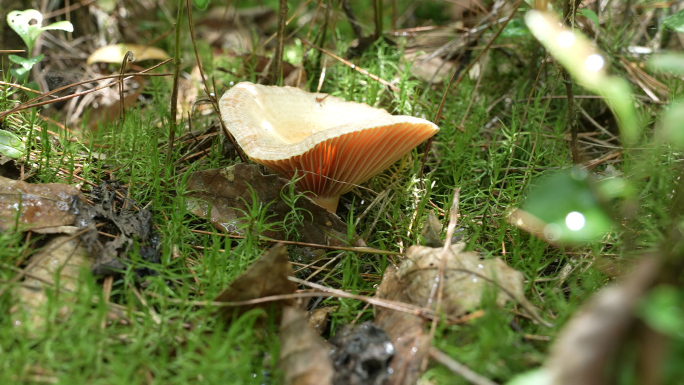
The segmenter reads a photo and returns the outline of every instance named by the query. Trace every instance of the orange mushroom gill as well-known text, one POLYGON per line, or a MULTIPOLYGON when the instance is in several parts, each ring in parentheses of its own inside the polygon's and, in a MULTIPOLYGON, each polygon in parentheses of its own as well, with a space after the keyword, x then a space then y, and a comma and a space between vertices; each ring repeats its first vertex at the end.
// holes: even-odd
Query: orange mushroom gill
POLYGON ((335 212, 340 196, 384 170, 439 130, 437 126, 426 120, 408 116, 393 116, 384 110, 318 93, 308 93, 297 88, 264 86, 240 82, 222 96, 220 103, 221 115, 228 129, 250 158, 286 178, 299 177, 298 186, 317 203, 330 211, 335 212))

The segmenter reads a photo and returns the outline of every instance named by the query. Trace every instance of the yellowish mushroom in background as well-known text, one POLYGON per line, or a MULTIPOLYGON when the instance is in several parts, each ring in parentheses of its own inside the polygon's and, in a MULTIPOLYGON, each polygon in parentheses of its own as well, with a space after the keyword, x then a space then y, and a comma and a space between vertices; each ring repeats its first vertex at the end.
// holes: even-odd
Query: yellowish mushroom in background
POLYGON ((340 196, 384 170, 418 145, 434 135, 440 128, 424 119, 407 116, 394 116, 383 110, 320 93, 308 93, 297 88, 266 86, 243 82, 236 85, 223 95, 219 103, 222 119, 243 150, 251 159, 286 178, 299 177, 298 187, 307 193, 315 203, 335 213, 340 196))

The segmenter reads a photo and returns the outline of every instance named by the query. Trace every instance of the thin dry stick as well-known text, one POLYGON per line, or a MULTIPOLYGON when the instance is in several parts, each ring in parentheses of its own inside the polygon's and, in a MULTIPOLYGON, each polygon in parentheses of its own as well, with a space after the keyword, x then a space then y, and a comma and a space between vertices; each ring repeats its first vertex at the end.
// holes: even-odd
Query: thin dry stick
MULTIPOLYGON (((449 223, 447 227, 446 237, 443 248, 440 254, 440 263, 433 288, 437 287, 437 296, 436 301, 435 312, 438 316, 441 312, 444 286, 444 282, 447 260, 451 252, 451 247, 453 235, 458 221, 458 211, 460 196, 460 190, 455 187, 450 213, 449 223)), ((433 341, 439 317, 435 317, 432 322, 429 335, 429 340, 433 341)), ((425 371, 427 367, 427 356, 425 356, 421 366, 422 371, 425 371)), ((428 307, 433 303, 434 289, 428 299, 428 307)))
MULTIPOLYGON (((113 282, 114 277, 110 275, 105 278, 103 284, 102 291, 103 289, 103 299, 107 305, 108 304, 109 304, 112 290, 113 282)), ((104 330, 107 324, 107 317, 103 317, 103 318, 100 325, 100 329, 104 330)))
MULTIPOLYGON (((512 18, 516 15, 517 10, 521 5, 523 0, 518 0, 514 5, 510 15, 505 21, 499 30, 495 34, 472 62, 462 71, 457 79, 453 84, 455 88, 461 83, 465 76, 471 69, 489 49, 490 47, 503 31, 512 18)), ((458 67, 452 73, 435 116, 434 124, 438 125, 441 118, 441 113, 444 107, 448 91, 451 87, 453 79, 458 71, 458 67)), ((419 177, 421 185, 424 188, 423 172, 427 157, 429 153, 431 145, 434 139, 434 136, 427 140, 419 173, 419 177)), ((481 30, 484 31, 486 27, 481 30)))
POLYGON ((122 61, 120 72, 119 93, 120 114, 119 119, 119 124, 117 128, 117 135, 119 131, 125 120, 124 90, 125 81, 124 76, 126 67, 129 62, 136 61, 132 51, 127 51, 122 61))
POLYGON ((357 66, 354 64, 344 59, 325 49, 316 46, 312 43, 305 39, 301 39, 302 42, 307 45, 322 52, 346 65, 360 73, 386 86, 395 92, 400 92, 399 88, 391 84, 387 81, 377 76, 370 73, 366 70, 357 66))
POLYGON ((41 94, 41 92, 17 84, 0 81, 0 85, 10 86, 11 87, 19 89, 36 94, 41 94))
POLYGON ((279 8, 277 38, 277 42, 275 56, 275 63, 273 71, 273 80, 276 85, 282 85, 283 71, 283 55, 284 51, 285 29, 286 26, 288 9, 287 0, 279 0, 279 8))
MULTIPOLYGON (((376 306, 387 308, 392 310, 404 312, 418 316, 425 317, 430 319, 436 316, 431 310, 400 302, 372 297, 351 294, 344 291, 330 288, 293 277, 287 277, 290 281, 320 290, 316 292, 302 292, 298 293, 274 295, 247 300, 234 302, 204 301, 190 301, 164 297, 157 293, 150 291, 145 291, 149 296, 166 301, 170 303, 181 304, 188 306, 195 306, 234 307, 247 306, 284 300, 315 297, 331 297, 352 299, 361 301, 376 306)), ((459 322, 459 318, 455 318, 449 321, 455 322, 459 322)))
POLYGON ((181 62, 181 52, 180 48, 182 15, 183 15, 183 4, 182 0, 179 0, 175 29, 175 48, 174 67, 173 86, 171 98, 169 132, 167 153, 165 165, 169 166, 172 157, 175 138, 175 133, 178 125, 177 120, 177 107, 179 87, 179 81, 181 62))
POLYGON ((429 309, 420 307, 402 302, 359 295, 351 294, 341 290, 331 288, 314 283, 305 281, 295 277, 288 277, 288 280, 306 286, 319 290, 331 296, 357 300, 374 305, 419 316, 423 316, 432 319, 438 317, 435 312, 429 309))
POLYGON ((471 383, 477 385, 498 385, 495 382, 471 370, 471 369, 452 358, 445 353, 432 346, 429 349, 429 356, 446 367, 454 373, 459 375, 471 383))
MULTIPOLYGON (((292 245, 325 249, 345 251, 349 251, 357 253, 387 255, 403 255, 403 253, 383 250, 366 247, 355 247, 333 246, 292 241, 278 240, 267 238, 260 236, 259 239, 263 241, 275 243, 282 243, 288 245, 292 245)), ((231 234, 216 233, 200 230, 191 230, 191 232, 200 234, 211 235, 215 235, 227 237, 235 239, 242 239, 245 237, 231 234)))

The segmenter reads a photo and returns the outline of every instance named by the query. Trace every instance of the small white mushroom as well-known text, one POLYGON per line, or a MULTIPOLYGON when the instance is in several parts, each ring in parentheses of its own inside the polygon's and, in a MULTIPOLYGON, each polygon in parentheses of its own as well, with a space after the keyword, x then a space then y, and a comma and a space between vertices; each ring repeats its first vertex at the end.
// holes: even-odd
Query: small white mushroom
POLYGON ((301 177, 298 183, 299 188, 307 193, 316 203, 332 212, 336 210, 340 195, 349 191, 356 185, 364 182, 388 167, 439 130, 437 126, 426 120, 409 116, 394 116, 383 110, 320 93, 308 93, 297 88, 265 86, 244 82, 236 85, 223 95, 220 101, 220 113, 227 127, 249 158, 286 178, 301 177))

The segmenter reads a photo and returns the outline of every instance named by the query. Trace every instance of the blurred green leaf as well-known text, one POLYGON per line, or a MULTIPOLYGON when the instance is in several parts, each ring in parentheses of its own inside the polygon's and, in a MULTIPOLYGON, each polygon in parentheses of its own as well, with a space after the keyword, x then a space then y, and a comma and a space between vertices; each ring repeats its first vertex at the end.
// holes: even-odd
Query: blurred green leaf
POLYGON ((652 69, 658 71, 669 71, 675 74, 680 74, 684 73, 684 55, 676 53, 669 53, 665 54, 653 55, 648 62, 648 66, 652 69))
POLYGON ((597 94, 603 96, 605 100, 617 117, 624 140, 628 145, 633 145, 639 139, 641 132, 641 121, 634 106, 634 100, 630 86, 624 79, 616 76, 609 76, 607 72, 608 62, 606 56, 598 50, 588 38, 577 30, 571 30, 563 26, 558 18, 554 14, 531 10, 525 14, 525 21, 533 34, 554 57, 572 76, 580 85, 597 94))
POLYGON ((601 200, 609 200, 615 198, 631 198, 635 195, 636 191, 631 181, 625 178, 611 177, 611 178, 602 180, 596 183, 596 192, 601 200))
POLYGON ((677 32, 684 33, 684 10, 680 10, 680 11, 669 17, 663 20, 663 25, 668 28, 676 31, 677 32))
POLYGON ((637 312, 642 319, 652 328, 666 335, 680 339, 684 339, 684 296, 674 286, 661 285, 650 291, 642 300, 637 312))
POLYGON ((514 224, 552 242, 582 242, 600 239, 611 227, 612 221, 603 208, 595 195, 592 183, 586 176, 586 172, 575 170, 571 172, 561 172, 545 177, 538 185, 531 189, 521 208, 522 214, 518 212, 515 216, 514 224))
POLYGON ((207 8, 207 7, 210 2, 210 0, 193 0, 193 2, 197 8, 202 10, 207 8))
POLYGON ((526 36, 531 34, 530 30, 527 27, 523 19, 512 19, 506 26, 502 32, 500 36, 505 38, 526 36))
POLYGON ((661 124, 656 133, 656 137, 660 142, 667 143, 678 149, 684 149, 684 103, 680 102, 675 102, 670 107, 662 116, 661 124))
POLYGON ((4 155, 15 159, 20 158, 25 154, 25 147, 21 139, 12 133, 8 132, 9 131, 0 130, 0 153, 4 155))
POLYGON ((600 25, 599 19, 597 14, 593 11, 587 8, 583 8, 579 10, 579 13, 592 21, 598 26, 600 25))
POLYGON ((549 385, 551 381, 551 375, 548 370, 542 369, 537 369, 523 373, 516 376, 504 385, 549 385))

